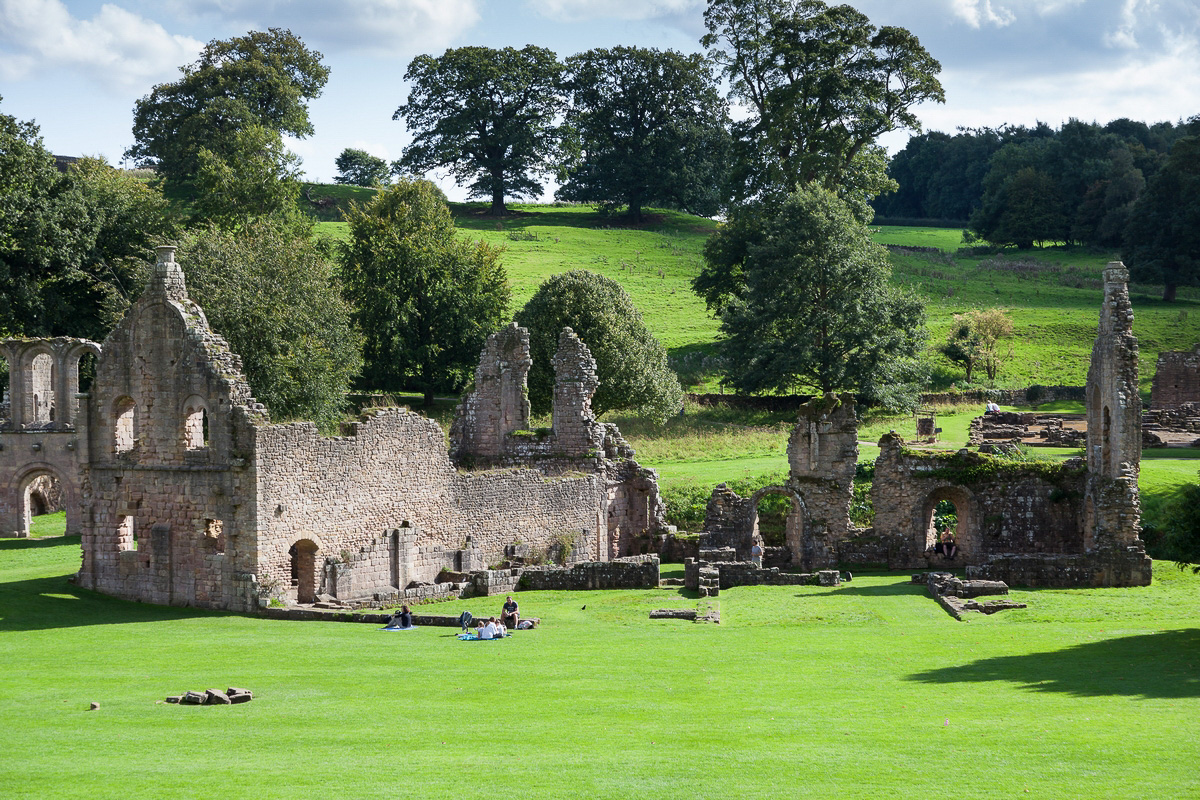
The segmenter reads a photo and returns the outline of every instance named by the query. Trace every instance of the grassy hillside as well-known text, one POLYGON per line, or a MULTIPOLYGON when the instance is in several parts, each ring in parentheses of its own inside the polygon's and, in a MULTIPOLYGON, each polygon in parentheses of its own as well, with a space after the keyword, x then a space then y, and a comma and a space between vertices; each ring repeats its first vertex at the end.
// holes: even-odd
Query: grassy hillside
MULTIPOLYGON (((1115 254, 1056 248, 988 255, 959 255, 960 230, 881 226, 874 235, 880 243, 909 247, 938 247, 939 252, 892 252, 895 282, 914 287, 927 301, 931 346, 943 340, 954 314, 976 308, 999 307, 1008 309, 1015 324, 1012 359, 1002 368, 996 383, 1002 387, 1022 387, 1034 384, 1084 384, 1101 296, 1101 269, 1115 254)), ((471 235, 506 248, 504 260, 513 287, 514 309, 524 303, 546 276, 581 267, 610 276, 627 288, 651 329, 677 359, 695 351, 709 351, 718 334, 718 325, 690 289, 690 281, 699 272, 704 239, 715 229, 715 222, 674 212, 660 212, 639 228, 620 227, 585 206, 514 206, 515 215, 501 220, 480 215, 481 205, 455 205, 457 225, 471 235)), ((1190 348, 1200 337, 1200 291, 1182 290, 1178 302, 1162 303, 1158 287, 1134 286, 1135 332, 1140 339, 1143 389, 1147 392, 1159 351, 1190 348)), ((962 370, 933 353, 935 389, 963 379, 962 370)), ((321 232, 336 237, 345 236, 344 223, 322 223, 321 232)))
MULTIPOLYGON (((1196 795, 1200 790, 1192 743, 1200 736, 1198 577, 1160 563, 1153 586, 1133 589, 1015 591, 1030 608, 956 623, 904 575, 860 575, 842 587, 741 587, 720 594, 720 626, 647 619, 654 607, 695 608, 695 596, 675 590, 518 593, 523 611, 543 618, 543 627, 498 642, 460 643, 446 627, 387 634, 365 624, 281 621, 125 602, 78 589, 65 578, 79 566, 79 540, 0 541, 0 724, 9 734, 0 780, 7 798, 250 797, 763 797, 915 797, 944 794, 947 787, 975 787, 968 796, 1081 798, 1196 795), (256 700, 239 706, 183 707, 162 703, 165 695, 232 685, 252 688, 256 700)), ((437 604, 436 613, 495 613, 500 597, 437 604)))

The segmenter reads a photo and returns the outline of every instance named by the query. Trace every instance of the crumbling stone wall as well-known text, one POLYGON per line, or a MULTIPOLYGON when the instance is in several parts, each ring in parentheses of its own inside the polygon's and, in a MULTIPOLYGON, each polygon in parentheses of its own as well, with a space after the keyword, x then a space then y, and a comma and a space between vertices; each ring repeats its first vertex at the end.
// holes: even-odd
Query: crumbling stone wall
POLYGON ((1150 406, 1156 410, 1176 408, 1187 403, 1200 403, 1200 343, 1191 351, 1160 351, 1152 384, 1150 406))
MULTIPOLYGON (((568 540, 572 559, 612 558, 610 525, 653 534, 665 528, 655 474, 632 461, 633 451, 613 427, 596 422, 590 406, 596 368, 589 351, 568 328, 560 338, 555 428, 543 435, 529 431, 525 379, 529 365, 528 334, 514 325, 490 337, 483 350, 475 390, 458 410, 454 433, 456 464, 436 423, 404 409, 375 410, 350 427, 347 436, 321 437, 313 423, 272 424, 242 375, 240 358, 209 327, 202 310, 187 297, 183 271, 173 258, 174 248, 162 248, 147 290, 103 344, 92 394, 80 419, 82 564, 78 582, 89 588, 141 600, 244 610, 254 608, 270 596, 305 602, 327 593, 339 599, 446 593, 431 589, 440 571, 472 572, 500 560, 515 541, 543 549, 568 540)), ((56 412, 52 429, 38 428, 38 436, 71 435, 56 412)), ((32 480, 36 471, 19 474, 17 482, 32 480)))
POLYGON ((806 569, 833 566, 836 562, 836 541, 852 533, 849 517, 857 455, 857 424, 852 397, 829 396, 812 400, 800 407, 797 423, 788 442, 789 478, 783 486, 764 487, 750 498, 742 498, 722 483, 714 490, 706 510, 705 531, 700 547, 704 549, 732 547, 740 559, 749 559, 752 546, 763 541, 757 530, 758 502, 767 493, 783 494, 790 499, 792 507, 785 534, 792 565, 806 569))
POLYGON ((1132 332, 1133 314, 1127 290, 1128 272, 1120 262, 1111 262, 1104 271, 1105 295, 1088 375, 1088 435, 1087 458, 1088 477, 1085 501, 1086 549, 1122 548, 1140 543, 1140 502, 1137 483, 1139 474, 1142 440, 1141 400, 1138 391, 1138 342, 1132 332))
POLYGON ((915 568, 946 563, 931 552, 934 542, 933 514, 938 503, 947 499, 954 504, 957 516, 956 541, 958 547, 955 564, 981 564, 995 555, 1013 553, 1081 553, 1084 549, 1082 504, 1085 480, 1083 465, 1079 460, 1058 465, 1027 464, 963 450, 953 454, 908 450, 900 437, 891 432, 881 438, 871 495, 875 511, 874 536, 894 536, 910 543, 908 548, 879 544, 888 554, 890 568, 915 568), (905 556, 913 559, 907 564, 894 561, 905 556))
POLYGON ((28 535, 31 513, 65 509, 67 532, 75 535, 82 531, 82 497, 87 456, 87 419, 79 414, 79 368, 82 357, 100 353, 99 345, 84 339, 59 337, 47 339, 11 339, 0 341, 0 354, 9 366, 8 408, 0 423, 0 537, 23 537, 28 535), (44 492, 43 483, 57 484, 58 498, 51 498, 54 508, 37 509, 33 493, 44 492))

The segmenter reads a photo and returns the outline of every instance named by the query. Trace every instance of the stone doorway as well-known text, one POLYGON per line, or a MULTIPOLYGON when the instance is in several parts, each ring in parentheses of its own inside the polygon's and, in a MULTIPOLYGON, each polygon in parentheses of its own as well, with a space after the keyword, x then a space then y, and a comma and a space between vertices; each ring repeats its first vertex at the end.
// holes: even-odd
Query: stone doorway
POLYGON ((317 560, 318 546, 310 540, 302 539, 293 544, 289 551, 291 570, 291 582, 292 588, 295 593, 297 603, 315 603, 318 585, 317 572, 317 560))
POLYGON ((64 486, 56 473, 45 469, 31 472, 22 482, 20 491, 21 511, 21 526, 18 535, 22 537, 30 537, 36 521, 41 521, 39 528, 53 527, 53 532, 41 530, 40 535, 66 534, 66 496, 64 486), (64 512, 61 526, 56 519, 38 520, 59 513, 64 512))
POLYGON ((971 500, 966 491, 957 487, 949 487, 932 491, 922 506, 921 540, 917 543, 921 551, 936 563, 950 566, 962 563, 978 550, 971 500), (940 532, 947 529, 953 532, 957 550, 953 559, 948 559, 945 555, 933 552, 940 532))

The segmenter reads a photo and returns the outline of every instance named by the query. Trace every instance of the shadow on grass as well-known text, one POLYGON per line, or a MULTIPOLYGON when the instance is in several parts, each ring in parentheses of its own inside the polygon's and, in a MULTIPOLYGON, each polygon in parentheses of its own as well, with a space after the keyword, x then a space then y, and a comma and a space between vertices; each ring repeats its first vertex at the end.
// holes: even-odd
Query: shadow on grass
POLYGON ((909 680, 935 684, 1003 681, 1020 685, 1033 691, 1062 693, 1077 696, 1129 695, 1151 698, 1190 698, 1200 696, 1200 630, 1193 628, 1117 638, 1082 644, 1054 651, 982 659, 965 665, 925 671, 909 676, 909 680))
POLYGON ((62 546, 66 544, 78 544, 80 539, 78 535, 73 536, 59 535, 34 538, 6 539, 0 539, 0 553, 8 551, 16 551, 41 548, 62 546))
POLYGON ((838 587, 832 587, 825 591, 801 594, 797 594, 796 597, 811 598, 825 597, 834 598, 841 596, 853 596, 876 597, 911 595, 919 595, 928 596, 925 584, 913 584, 908 580, 888 584, 869 586, 855 583, 843 584, 838 587))

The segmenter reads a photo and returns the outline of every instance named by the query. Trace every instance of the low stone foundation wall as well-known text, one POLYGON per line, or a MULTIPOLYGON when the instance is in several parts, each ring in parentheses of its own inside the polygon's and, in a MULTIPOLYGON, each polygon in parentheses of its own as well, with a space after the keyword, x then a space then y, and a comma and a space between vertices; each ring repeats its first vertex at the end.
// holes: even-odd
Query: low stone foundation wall
POLYGON ((835 570, 823 570, 813 573, 800 573, 782 572, 777 568, 759 568, 752 562, 741 562, 735 561, 710 563, 689 559, 685 564, 684 586, 688 589, 699 591, 702 585, 702 573, 708 570, 715 570, 718 574, 719 590, 726 590, 737 586, 756 585, 809 585, 836 586, 841 584, 840 574, 835 570))
POLYGON ((659 560, 657 555, 644 555, 624 558, 607 562, 584 562, 568 567, 526 567, 521 569, 517 584, 521 590, 583 590, 606 589, 642 589, 659 588, 659 560))
POLYGON ((922 562, 914 551, 912 543, 907 537, 875 533, 874 529, 867 529, 864 533, 841 540, 835 544, 838 564, 883 566, 889 569, 904 569, 914 567, 922 562))
POLYGON ((1150 585, 1152 576, 1152 561, 1140 545, 1120 549, 1115 548, 1090 552, 1082 555, 1003 555, 992 558, 984 564, 966 568, 968 578, 1001 580, 1010 585, 1044 588, 1121 587, 1150 585))

